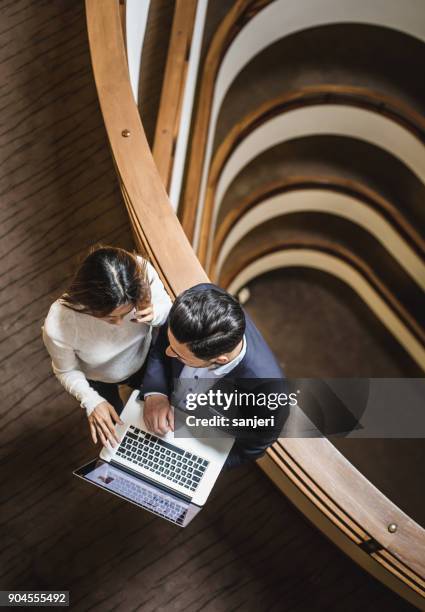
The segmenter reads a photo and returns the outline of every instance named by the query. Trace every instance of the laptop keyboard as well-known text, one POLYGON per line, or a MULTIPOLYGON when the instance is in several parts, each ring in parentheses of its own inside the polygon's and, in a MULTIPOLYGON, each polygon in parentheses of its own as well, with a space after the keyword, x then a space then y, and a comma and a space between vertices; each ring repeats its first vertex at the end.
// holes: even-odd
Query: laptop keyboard
POLYGON ((122 496, 126 497, 161 516, 179 525, 183 524, 187 511, 187 505, 182 505, 175 501, 165 496, 150 490, 145 487, 138 486, 124 478, 115 476, 113 490, 122 496))
POLYGON ((117 455, 136 465, 144 468, 155 474, 163 477, 171 482, 182 486, 191 491, 195 491, 204 473, 210 463, 201 457, 179 448, 149 433, 130 425, 117 450, 117 455))

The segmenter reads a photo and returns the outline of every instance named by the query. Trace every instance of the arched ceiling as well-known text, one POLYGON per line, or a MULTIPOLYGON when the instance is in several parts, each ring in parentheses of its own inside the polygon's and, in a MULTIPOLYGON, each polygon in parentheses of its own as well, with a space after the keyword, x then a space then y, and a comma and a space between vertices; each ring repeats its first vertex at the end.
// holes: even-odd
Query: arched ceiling
MULTIPOLYGON (((411 248, 407 241, 401 238, 398 232, 377 212, 367 204, 351 196, 324 189, 295 189, 282 194, 278 194, 259 203, 245 214, 234 224, 224 240, 217 256, 216 274, 219 276, 221 268, 234 247, 251 231, 265 221, 300 212, 308 213, 320 212, 325 226, 335 216, 344 218, 351 221, 353 225, 361 227, 386 249, 388 255, 393 257, 402 266, 404 270, 417 284, 420 289, 425 290, 425 262, 411 248)), ((366 241, 364 236, 362 242, 366 241)))
POLYGON ((348 184, 374 192, 392 204, 393 208, 412 226, 419 232, 425 233, 425 185, 402 163, 391 154, 375 146, 360 140, 337 135, 310 135, 301 138, 288 140, 267 149, 257 156, 239 172, 226 191, 218 213, 217 222, 219 228, 227 215, 243 201, 257 192, 266 193, 265 187, 274 183, 281 184, 296 177, 311 177, 330 185, 340 182, 348 184))
POLYGON ((418 66, 425 64, 425 45, 419 40, 401 32, 377 26, 357 23, 338 23, 303 30, 282 38, 265 48, 246 65, 233 81, 224 98, 217 120, 214 141, 214 151, 230 130, 244 115, 257 108, 266 101, 306 86, 330 84, 365 88, 400 100, 413 109, 423 114, 425 110, 425 80, 418 78, 418 66))
POLYGON ((247 134, 245 138, 236 145, 220 169, 215 190, 210 191, 206 205, 210 210, 210 215, 207 263, 211 256, 211 243, 216 227, 216 223, 219 207, 226 191, 239 172, 254 159, 266 150, 286 140, 308 136, 312 134, 321 135, 342 135, 352 138, 356 138, 385 150, 393 155, 412 171, 421 182, 425 182, 425 145, 408 130, 397 123, 375 112, 361 108, 335 105, 319 104, 291 110, 262 123, 247 134))
POLYGON ((372 286, 354 267, 334 255, 309 248, 284 248, 264 255, 253 257, 252 261, 242 262, 240 271, 236 273, 227 287, 228 291, 235 294, 253 279, 267 271, 289 267, 306 267, 324 271, 338 278, 351 287, 385 326, 389 332, 410 355, 422 370, 425 370, 425 351, 424 347, 372 286))
MULTIPOLYGON (((224 98, 231 84, 244 67, 265 48, 277 41, 296 32, 315 27, 338 23, 354 23, 374 25, 395 30, 423 41, 425 37, 425 25, 419 17, 423 8, 420 0, 409 0, 402 5, 395 0, 386 0, 384 11, 381 0, 372 0, 367 3, 354 3, 350 0, 341 0, 337 3, 325 0, 319 4, 311 0, 300 0, 295 3, 289 3, 285 0, 277 0, 268 5, 250 20, 237 36, 228 49, 220 65, 215 84, 204 163, 204 167, 200 189, 199 209, 204 200, 207 183, 207 175, 211 157, 218 113, 224 98)), ((197 244, 201 228, 200 221, 201 217, 199 213, 195 236, 195 246, 197 244)))

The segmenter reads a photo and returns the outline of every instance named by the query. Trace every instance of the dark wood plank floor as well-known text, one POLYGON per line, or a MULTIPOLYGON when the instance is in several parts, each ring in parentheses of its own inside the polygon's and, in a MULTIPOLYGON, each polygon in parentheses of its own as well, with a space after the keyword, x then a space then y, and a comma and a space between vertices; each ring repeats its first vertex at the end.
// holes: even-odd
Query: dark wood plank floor
POLYGON ((254 465, 222 476, 207 507, 184 531, 72 478, 71 471, 97 454, 88 437, 86 420, 74 400, 64 392, 50 371, 50 362, 41 341, 40 328, 50 304, 64 288, 78 260, 92 243, 103 241, 131 249, 132 243, 128 220, 116 184, 92 78, 86 34, 83 2, 78 0, 4 0, 0 2, 1 116, 1 205, 0 279, 2 396, 0 417, 1 539, 0 589, 65 589, 71 592, 72 610, 127 610, 248 611, 375 610, 398 611, 412 609, 357 567, 303 519, 254 465))

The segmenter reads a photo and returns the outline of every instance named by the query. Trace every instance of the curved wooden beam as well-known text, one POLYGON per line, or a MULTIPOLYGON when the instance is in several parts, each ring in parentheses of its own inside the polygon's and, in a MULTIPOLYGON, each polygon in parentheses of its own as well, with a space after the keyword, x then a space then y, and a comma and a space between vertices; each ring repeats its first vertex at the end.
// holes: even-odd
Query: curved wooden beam
POLYGON ((238 33, 254 15, 272 1, 270 0, 236 0, 217 30, 209 47, 203 69, 203 75, 198 100, 192 140, 190 147, 189 165, 180 218, 185 232, 189 240, 192 241, 194 233, 200 186, 201 182, 206 144, 206 136, 210 119, 215 81, 223 56, 231 43, 238 33))
POLYGON ((162 182, 168 191, 179 125, 188 65, 190 48, 196 12, 197 0, 176 0, 171 34, 156 126, 153 149, 153 156, 162 182))
MULTIPOLYGON (((199 282, 207 281, 207 277, 195 255, 170 205, 148 147, 131 91, 120 22, 118 0, 86 0, 87 19, 93 67, 102 111, 123 194, 138 244, 147 250, 166 285, 174 295, 199 282)), ((334 511, 350 516, 353 523, 368 525, 360 533, 379 537, 391 561, 385 566, 377 562, 354 541, 348 537, 345 529, 335 524, 331 536, 343 550, 379 579, 416 605, 424 600, 418 595, 425 593, 419 575, 425 575, 423 558, 418 560, 422 544, 422 530, 382 495, 380 505, 376 505, 375 487, 346 460, 325 438, 315 449, 314 461, 316 473, 324 465, 317 494, 325 504, 328 494, 334 499, 335 485, 342 481, 334 511), (399 528, 398 533, 387 535, 387 521, 398 516, 399 528), (401 579, 394 568, 396 563, 407 568, 401 579), (350 483, 350 487, 344 486, 344 481, 350 483)), ((307 475, 312 468, 309 448, 301 440, 299 447, 294 450, 293 443, 288 445, 300 468, 300 479, 296 486, 297 504, 320 528, 327 532, 324 523, 325 515, 306 495, 307 475), (305 461, 305 473, 301 468, 305 461)), ((273 465, 284 478, 290 479, 291 468, 273 461, 273 465)))
POLYGON ((359 87, 352 87, 328 85, 319 85, 315 86, 304 87, 299 90, 287 93, 266 102, 240 120, 228 134, 215 153, 209 171, 205 202, 201 220, 200 239, 198 253, 201 263, 206 263, 210 232, 212 227, 215 196, 216 189, 219 178, 228 159, 239 144, 255 129, 272 118, 289 111, 303 107, 327 104, 350 106, 367 109, 387 117, 408 130, 421 142, 425 143, 425 118, 421 115, 406 105, 391 97, 359 87))
MULTIPOLYGON (((285 10, 285 0, 276 0, 272 2, 264 2, 264 6, 271 4, 266 20, 261 20, 262 14, 257 11, 251 16, 261 23, 260 30, 267 39, 267 43, 271 45, 279 39, 309 28, 347 21, 354 23, 365 23, 402 32, 423 41, 425 38, 419 21, 404 17, 404 12, 394 11, 394 5, 389 7, 388 12, 382 12, 378 5, 366 8, 353 6, 345 6, 345 2, 340 3, 334 7, 329 6, 322 10, 304 10, 299 8, 294 11, 290 10, 288 22, 280 21, 280 13, 285 10)), ((180 209, 188 208, 187 216, 196 214, 197 203, 191 201, 195 191, 199 201, 201 182, 201 177, 204 173, 205 153, 207 149, 209 121, 197 120, 204 110, 198 108, 198 115, 194 125, 193 138, 196 142, 196 148, 192 149, 192 156, 190 160, 190 168, 195 164, 199 165, 197 173, 190 176, 190 184, 187 184, 186 196, 180 209), (197 158, 200 154, 202 158, 202 162, 197 158)), ((210 62, 220 64, 229 58, 224 56, 230 44, 221 49, 218 45, 215 49, 215 53, 210 62)), ((204 97, 203 102, 209 105, 206 114, 210 117, 211 106, 215 100, 214 83, 207 83, 206 88, 210 87, 210 95, 204 97)), ((255 54, 267 45, 260 45, 252 44, 253 52, 248 54, 248 62, 252 60, 255 54)), ((253 42, 259 38, 252 24, 248 23, 249 34, 253 42)), ((238 54, 243 53, 242 49, 247 42, 246 35, 239 49, 233 51, 232 62, 238 54)), ((227 83, 227 87, 236 77, 238 72, 234 71, 227 83)), ((218 101, 218 108, 223 103, 223 91, 218 101)), ((193 229, 187 234, 193 243, 193 229)), ((216 38, 219 39, 219 30, 210 48, 212 49, 216 38)), ((195 219, 187 222, 195 226, 195 219)), ((220 70, 218 65, 215 69, 215 75, 220 70)), ((233 26, 229 22, 228 29, 233 26)), ((237 21, 238 16, 233 19, 237 21)), ((250 18, 245 21, 250 22, 250 18)), ((242 66, 246 65, 245 61, 242 66)))
MULTIPOLYGON (((300 499, 299 488, 321 511, 321 528, 327 533, 336 533, 330 524, 337 526, 352 540, 360 545, 370 540, 383 544, 386 550, 370 551, 375 559, 403 580, 408 580, 411 587, 425 597, 425 529, 410 519, 406 515, 377 489, 371 485, 370 499, 376 509, 385 509, 382 515, 386 522, 380 524, 370 515, 368 510, 358 508, 354 513, 352 504, 349 511, 342 500, 351 497, 354 505, 358 504, 357 491, 358 482, 352 487, 354 480, 362 476, 343 455, 329 448, 327 439, 307 439, 283 438, 267 452, 267 457, 258 461, 260 465, 283 491, 301 507, 304 501, 300 499), (401 520, 406 526, 402 538, 396 543, 388 534, 388 524, 401 520), (412 564, 406 549, 401 550, 408 539, 416 548, 412 564), (346 463, 350 465, 349 471, 344 476, 346 463), (332 472, 332 479, 327 478, 332 472), (307 462, 304 453, 308 456, 307 462)), ((332 256, 324 249, 321 256, 318 250, 301 244, 296 250, 285 244, 285 249, 280 244, 258 250, 256 260, 248 256, 244 262, 241 258, 237 266, 238 272, 233 276, 230 286, 225 286, 232 292, 236 292, 253 278, 269 270, 297 265, 314 267, 332 274, 346 282, 350 275, 345 271, 346 263, 342 262, 341 269, 332 271, 332 256)), ((425 367, 425 356, 422 360, 422 367, 425 367)))
POLYGON ((196 257, 169 202, 164 186, 160 178, 145 136, 137 107, 131 92, 120 18, 119 5, 116 0, 86 0, 86 13, 92 64, 101 108, 111 148, 125 201, 133 226, 138 244, 143 246, 159 273, 165 285, 174 296, 197 282, 205 282, 209 279, 196 257), (172 245, 165 239, 172 236, 172 245))
MULTIPOLYGON (((368 561, 359 552, 371 543, 370 557, 377 563, 390 572, 401 582, 407 584, 419 596, 412 601, 417 605, 422 606, 425 593, 425 583, 423 579, 423 560, 420 550, 425 544, 425 532, 376 488, 372 486, 370 500, 375 506, 383 519, 381 523, 376 523, 368 513, 358 505, 354 491, 358 485, 357 478, 362 476, 334 446, 332 450, 327 439, 302 439, 289 438, 280 440, 268 450, 266 456, 258 461, 260 466, 283 492, 299 507, 303 501, 299 499, 299 491, 318 509, 317 518, 320 522, 322 531, 334 539, 342 532, 351 541, 355 544, 357 549, 345 551, 364 567, 368 561), (400 540, 391 537, 388 526, 392 523, 406 525, 400 540), (340 503, 347 496, 351 497, 355 513, 346 513, 340 503), (417 546, 414 560, 405 556, 406 545, 409 541, 417 546), (332 470, 333 478, 331 489, 323 476, 327 469, 332 470), (348 479, 344 474, 350 464, 348 479), (373 549, 373 543, 377 544, 377 551, 373 549), (316 460, 320 455, 320 463, 316 460), (306 462, 306 454, 309 458, 306 462)), ((387 582, 388 586, 395 586, 387 582)))
POLYGON ((425 258, 425 240, 409 222, 393 203, 376 192, 358 181, 337 176, 309 175, 303 174, 294 176, 263 185, 237 202, 236 206, 227 213, 219 225, 214 239, 211 264, 209 268, 209 274, 214 280, 217 270, 217 262, 222 246, 233 227, 250 211, 267 199, 298 189, 322 189, 335 192, 354 197, 375 209, 387 220, 391 223, 405 240, 410 244, 419 257, 425 258))
MULTIPOLYGON (((341 260, 346 262, 362 276, 367 279, 369 285, 374 289, 376 293, 398 317, 416 340, 423 352, 425 345, 425 331, 410 314, 397 298, 380 280, 367 262, 347 248, 322 239, 316 239, 300 237, 289 238, 285 237, 282 241, 270 242, 269 238, 263 243, 257 243, 254 249, 250 248, 249 255, 242 252, 235 254, 235 248, 229 253, 228 260, 231 264, 227 269, 223 268, 219 280, 219 284, 224 287, 229 287, 242 270, 251 263, 275 251, 280 251, 284 249, 307 249, 335 255, 341 260)), ((412 354, 411 346, 402 346, 412 354)), ((419 364, 425 372, 425 360, 419 364)), ((240 243, 236 246, 240 248, 240 243)))

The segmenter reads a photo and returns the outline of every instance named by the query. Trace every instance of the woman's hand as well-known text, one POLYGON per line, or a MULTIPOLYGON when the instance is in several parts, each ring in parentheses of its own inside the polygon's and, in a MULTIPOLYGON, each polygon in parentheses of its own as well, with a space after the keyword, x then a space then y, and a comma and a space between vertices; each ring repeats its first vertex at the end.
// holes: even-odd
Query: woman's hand
POLYGON ((95 408, 88 417, 89 424, 92 438, 94 443, 97 444, 98 436, 104 447, 107 447, 107 440, 114 448, 115 442, 119 443, 120 441, 115 432, 114 427, 114 423, 124 424, 111 404, 105 400, 96 406, 95 408))
POLYGON ((149 303, 140 307, 135 312, 135 318, 131 319, 133 322, 144 323, 151 323, 154 318, 154 313, 153 304, 149 303))

